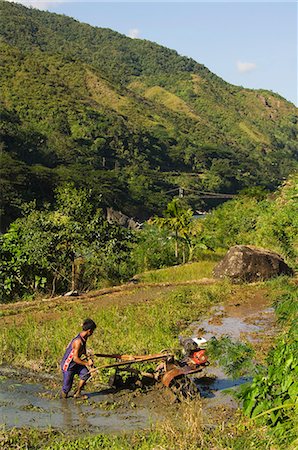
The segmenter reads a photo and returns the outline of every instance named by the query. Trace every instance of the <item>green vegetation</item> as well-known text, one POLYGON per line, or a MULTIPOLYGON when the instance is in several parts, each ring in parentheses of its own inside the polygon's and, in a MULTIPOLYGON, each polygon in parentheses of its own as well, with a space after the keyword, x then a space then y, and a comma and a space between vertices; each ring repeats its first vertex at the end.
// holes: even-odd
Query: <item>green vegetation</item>
MULTIPOLYGON (((183 450, 196 449, 255 448, 268 449, 268 445, 279 449, 295 449, 297 433, 297 287, 292 281, 283 278, 260 284, 232 286, 227 282, 208 286, 191 284, 186 287, 171 287, 171 292, 152 296, 151 287, 137 291, 138 303, 100 307, 100 302, 90 301, 84 304, 58 303, 48 311, 47 304, 40 303, 36 312, 23 315, 21 322, 12 315, 5 317, 6 325, 1 328, 2 362, 55 371, 66 342, 76 332, 83 317, 90 314, 98 324, 100 334, 94 334, 92 345, 97 350, 128 353, 158 352, 162 348, 176 348, 178 335, 188 335, 188 325, 209 312, 210 306, 237 298, 245 292, 250 296, 265 290, 274 303, 282 329, 264 364, 257 365, 255 379, 242 390, 243 411, 249 418, 238 416, 223 429, 219 426, 207 431, 203 427, 199 404, 194 402, 189 405, 183 405, 179 411, 180 421, 169 420, 154 426, 149 430, 130 435, 110 436, 101 434, 93 437, 69 438, 51 431, 47 433, 32 431, 4 430, 2 442, 12 448, 35 448, 54 450, 77 448, 151 449, 160 446, 168 450, 175 448, 183 450)), ((295 177, 292 177, 274 196, 267 198, 264 193, 254 192, 227 203, 209 216, 204 223, 199 219, 199 243, 202 235, 221 246, 235 243, 242 242, 247 231, 247 243, 256 236, 259 240, 258 214, 262 214, 261 231, 268 227, 267 241, 272 248, 279 248, 288 259, 294 262, 296 247, 295 227, 296 191, 295 177), (212 231, 212 225, 215 221, 217 225, 212 231)), ((209 276, 219 254, 215 252, 200 250, 200 262, 147 272, 138 276, 142 282, 182 282, 209 276)), ((148 224, 139 235, 132 253, 144 262, 146 256, 158 249, 160 254, 147 259, 147 264, 166 265, 174 254, 175 244, 169 233, 148 224), (139 257, 144 250, 143 259, 139 257), (150 247, 150 242, 156 246, 150 247)), ((87 213, 90 207, 87 192, 66 185, 63 190, 59 190, 56 209, 34 213, 62 217, 66 232, 73 220, 80 231, 80 208, 87 213)), ((213 343, 213 358, 221 360, 233 374, 244 367, 250 369, 251 350, 242 344, 233 345, 225 339, 213 343)), ((72 238, 67 243, 82 245, 84 233, 77 242, 75 234, 71 233, 72 238)), ((17 220, 10 228, 27 223, 26 218, 17 220)), ((101 215, 95 225, 104 225, 101 215)), ((36 230, 31 215, 32 231, 36 230)), ((38 252, 38 239, 35 244, 38 252)), ((93 226, 90 219, 91 232, 93 226)))
POLYGON ((204 222, 204 233, 212 237, 212 243, 214 247, 221 247, 228 248, 232 245, 241 244, 246 244, 255 245, 270 249, 279 253, 286 259, 289 264, 296 267, 298 259, 298 176, 297 174, 290 177, 277 192, 264 198, 264 193, 258 190, 244 193, 235 200, 227 202, 223 205, 215 210, 208 216, 204 222))
POLYGON ((175 282, 212 276, 212 267, 226 249, 235 244, 253 244, 279 252, 294 269, 297 265, 298 233, 298 224, 297 175, 290 177, 279 190, 269 196, 259 190, 244 192, 237 199, 227 202, 216 209, 204 219, 192 220, 192 210, 185 207, 181 199, 175 199, 170 202, 162 217, 156 217, 146 223, 142 229, 134 232, 107 222, 99 205, 100 201, 95 191, 84 189, 76 189, 73 184, 65 184, 56 190, 53 205, 45 205, 43 209, 36 209, 36 203, 23 205, 23 217, 12 223, 7 233, 2 234, 0 251, 2 266, 0 273, 0 291, 2 301, 10 301, 24 296, 28 298, 40 292, 51 294, 78 289, 82 291, 126 281, 137 273, 144 273, 139 279, 146 282, 162 282, 170 275, 175 282), (181 265, 169 271, 166 267, 185 262, 187 260, 197 261, 197 265, 181 265), (165 268, 159 272, 151 271, 158 268, 165 268))
POLYGON ((208 343, 207 351, 211 360, 216 361, 220 366, 224 368, 226 374, 231 377, 234 378, 240 377, 244 375, 252 375, 254 372, 253 358, 254 354, 252 347, 239 341, 235 342, 228 336, 224 336, 219 339, 212 337, 208 343))
POLYGON ((278 449, 295 450, 295 447, 283 447, 263 429, 256 428, 240 419, 238 424, 226 424, 224 428, 220 426, 209 430, 203 430, 202 425, 203 420, 200 401, 181 406, 177 416, 176 425, 169 421, 152 428, 151 430, 137 433, 116 435, 108 435, 100 434, 96 436, 82 437, 74 439, 61 438, 58 433, 51 430, 42 432, 28 429, 15 430, 4 430, 0 432, 1 444, 3 441, 3 448, 9 445, 10 450, 92 450, 102 449, 125 450, 150 450, 159 448, 166 450, 176 449, 181 450, 224 450, 229 449, 238 450, 245 448, 252 450, 256 448, 263 450, 270 448, 278 449))
MULTIPOLYGON (((98 352, 125 353, 141 354, 145 352, 156 353, 165 348, 176 348, 178 343, 177 336, 185 331, 187 324, 195 320, 213 304, 223 300, 229 293, 231 288, 225 284, 209 286, 195 286, 175 288, 171 294, 158 296, 153 300, 125 306, 98 307, 98 302, 93 305, 90 301, 86 306, 78 305, 73 309, 71 305, 64 307, 62 305, 55 308, 54 318, 47 318, 45 310, 45 320, 40 321, 39 314, 26 314, 22 323, 16 326, 12 317, 9 323, 1 329, 1 339, 3 351, 1 357, 2 361, 20 365, 35 364, 52 370, 56 367, 63 352, 65 344, 78 329, 83 317, 87 314, 93 318, 97 324, 101 333, 94 334, 92 345, 98 352), (36 343, 32 347, 32 340, 36 343)), ((149 297, 150 288, 138 294, 142 298, 149 297)))
POLYGON ((175 256, 177 263, 179 259, 179 241, 182 241, 182 253, 183 257, 182 260, 184 264, 186 261, 186 245, 188 248, 188 260, 191 260, 193 251, 192 244, 191 236, 194 228, 192 220, 193 213, 191 209, 187 209, 183 208, 178 199, 174 198, 168 205, 163 217, 161 218, 157 217, 153 218, 150 222, 156 225, 161 229, 164 229, 172 233, 175 241, 175 256))
POLYGON ((243 401, 243 407, 244 413, 258 422, 264 423, 270 427, 280 443, 289 443, 297 439, 298 433, 298 329, 298 314, 297 287, 289 285, 287 291, 282 294, 277 296, 275 303, 276 312, 283 329, 282 333, 277 337, 275 345, 269 353, 267 359, 267 363, 265 367, 260 367, 258 373, 254 378, 252 383, 243 390, 241 397, 243 401))
POLYGON ((212 270, 216 263, 216 259, 221 259, 221 255, 217 254, 215 255, 210 255, 210 260, 201 261, 162 269, 145 272, 138 276, 137 275, 137 279, 142 282, 149 283, 158 283, 167 282, 171 283, 188 282, 199 280, 202 278, 212 278, 212 270), (213 256, 213 260, 211 259, 213 256))
POLYGON ((1 253, 3 265, 0 274, 2 292, 2 300, 11 299, 25 295, 29 296, 38 291, 51 292, 53 296, 57 290, 61 291, 69 288, 73 290, 97 287, 100 282, 119 282, 133 274, 133 265, 130 261, 130 256, 129 252, 133 239, 132 233, 122 227, 109 224, 104 218, 101 210, 94 207, 91 198, 91 193, 86 190, 77 190, 71 185, 64 185, 57 189, 55 209, 50 209, 48 205, 44 210, 37 210, 34 205, 27 205, 24 211, 25 217, 16 220, 10 227, 7 233, 1 237, 1 253))
MULTIPOLYGON (((203 202, 199 197, 201 191, 211 191, 235 193, 244 188, 259 185, 272 190, 297 167, 296 140, 297 115, 295 107, 278 95, 265 91, 254 91, 230 85, 212 73, 204 66, 171 50, 145 40, 133 40, 111 30, 91 27, 64 16, 26 8, 21 5, 0 0, 0 48, 1 62, 0 85, 1 91, 0 114, 1 183, 2 199, 1 207, 2 231, 21 214, 21 203, 36 200, 39 208, 44 201, 53 202, 55 188, 66 181, 72 181, 77 188, 93 188, 101 199, 101 207, 111 206, 143 220, 154 214, 160 214, 172 197, 171 190, 183 186, 188 206, 201 209, 203 202)), ((206 200, 208 208, 216 204, 216 200, 206 200)))
MULTIPOLYGON (((80 437, 72 439, 54 431, 0 430, 0 448, 58 450, 87 448, 193 450, 200 449, 293 449, 297 447, 298 407, 297 285, 285 278, 261 284, 232 286, 227 281, 209 285, 201 278, 211 278, 214 265, 229 246, 237 244, 257 245, 279 252, 291 267, 297 268, 298 246, 297 116, 295 107, 278 95, 265 91, 255 91, 229 85, 199 63, 149 41, 133 40, 107 29, 94 28, 64 16, 43 12, 0 0, 0 89, 0 187, 1 191, 0 282, 1 303, 24 299, 29 303, 5 305, 1 330, 1 362, 56 372, 66 343, 78 330, 83 318, 90 316, 97 322, 99 333, 94 334, 92 345, 97 351, 121 353, 144 353, 176 348, 178 335, 188 335, 190 324, 208 313, 211 306, 241 295, 254 295, 264 291, 274 302, 281 329, 264 363, 255 368, 254 379, 241 393, 243 412, 224 428, 204 429, 200 401, 180 406, 179 419, 154 426, 149 430, 129 435, 80 437), (118 301, 109 304, 93 293, 87 295, 83 301, 56 299, 38 300, 38 296, 48 296, 76 289, 87 291, 129 280, 133 275, 137 281, 150 285, 130 286, 130 297, 126 299, 126 286, 117 288, 118 301), (109 205, 145 222, 141 230, 132 231, 107 222, 104 212, 109 205), (212 192, 239 195, 215 209, 204 219, 193 220, 193 210, 213 208, 222 201, 211 197, 212 192), (210 194, 205 204, 200 197, 206 190, 210 194), (178 188, 183 198, 171 199, 178 188), (158 283, 173 284, 159 289, 158 283)), ((210 343, 210 356, 224 362, 230 372, 240 371, 252 357, 251 349, 242 343, 234 344, 224 338, 210 343)))

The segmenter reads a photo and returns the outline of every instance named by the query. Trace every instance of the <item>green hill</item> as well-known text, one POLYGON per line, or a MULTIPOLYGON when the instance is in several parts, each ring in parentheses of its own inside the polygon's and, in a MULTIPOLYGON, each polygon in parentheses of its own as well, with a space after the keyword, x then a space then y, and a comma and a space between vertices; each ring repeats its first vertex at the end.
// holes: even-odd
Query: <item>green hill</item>
POLYGON ((187 194, 186 199, 193 208, 200 207, 199 191, 209 191, 235 193, 243 188, 258 185, 272 189, 297 167, 296 127, 297 122, 296 107, 280 96, 264 90, 250 90, 228 84, 194 60, 180 56, 174 51, 145 40, 131 39, 111 30, 92 27, 64 16, 26 8, 21 5, 0 1, 0 56, 1 60, 0 83, 1 94, 0 109, 2 215, 3 219, 2 228, 19 215, 21 203, 34 199, 38 202, 51 201, 54 188, 66 180, 71 180, 78 186, 93 187, 94 201, 103 206, 113 206, 142 219, 161 210, 170 198, 167 192, 181 185, 187 194))

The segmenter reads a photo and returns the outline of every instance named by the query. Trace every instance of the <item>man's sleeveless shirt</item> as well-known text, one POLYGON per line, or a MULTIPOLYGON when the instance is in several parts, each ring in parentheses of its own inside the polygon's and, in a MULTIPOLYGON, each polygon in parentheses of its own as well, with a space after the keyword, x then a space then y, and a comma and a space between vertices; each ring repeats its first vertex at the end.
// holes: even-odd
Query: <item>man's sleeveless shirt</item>
POLYGON ((81 345, 79 351, 79 357, 83 354, 87 353, 86 352, 86 339, 83 338, 80 333, 78 335, 71 340, 67 347, 64 355, 61 362, 61 369, 64 371, 70 371, 74 369, 74 368, 79 365, 73 361, 74 351, 72 347, 73 342, 77 339, 80 339, 81 343, 81 345))

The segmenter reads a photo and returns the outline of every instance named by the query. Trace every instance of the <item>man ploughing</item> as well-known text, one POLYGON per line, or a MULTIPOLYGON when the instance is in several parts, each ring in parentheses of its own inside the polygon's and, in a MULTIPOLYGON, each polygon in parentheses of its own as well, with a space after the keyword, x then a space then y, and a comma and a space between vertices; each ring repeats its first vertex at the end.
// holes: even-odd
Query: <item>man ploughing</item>
POLYGON ((75 398, 87 398, 81 396, 81 392, 86 382, 90 377, 90 369, 94 362, 90 359, 81 359, 82 355, 86 357, 86 344, 87 340, 93 333, 96 327, 95 322, 91 319, 87 318, 82 325, 82 331, 75 337, 71 340, 67 347, 61 362, 61 368, 63 376, 63 384, 61 396, 63 398, 67 398, 72 387, 75 375, 78 375, 80 379, 78 387, 74 395, 75 398))

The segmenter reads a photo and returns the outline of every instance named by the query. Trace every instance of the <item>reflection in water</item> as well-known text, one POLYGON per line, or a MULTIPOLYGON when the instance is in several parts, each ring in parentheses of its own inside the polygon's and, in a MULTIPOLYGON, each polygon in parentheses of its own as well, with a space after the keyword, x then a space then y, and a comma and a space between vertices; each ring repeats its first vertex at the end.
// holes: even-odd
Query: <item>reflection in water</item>
POLYGON ((194 380, 200 392, 201 398, 212 398, 220 396, 222 391, 223 395, 225 390, 233 390, 237 387, 246 383, 252 381, 252 377, 244 377, 244 376, 236 378, 237 379, 228 378, 223 371, 219 368, 207 368, 203 377, 199 378, 198 380, 194 380))
POLYGON ((0 380, 0 423, 10 427, 24 427, 45 428, 52 427, 71 431, 73 434, 78 428, 98 432, 107 432, 123 430, 140 430, 148 427, 153 419, 148 410, 144 409, 135 409, 123 412, 119 411, 112 411, 108 412, 100 408, 100 403, 111 398, 101 392, 93 393, 88 402, 79 401, 72 398, 66 399, 60 399, 52 398, 53 393, 48 392, 48 399, 40 395, 46 392, 41 384, 20 383, 15 379, 5 379, 0 380))
POLYGON ((70 403, 69 399, 61 399, 61 407, 63 418, 63 428, 68 429, 72 427, 78 420, 80 427, 88 427, 89 425, 87 418, 91 412, 85 412, 81 404, 75 401, 70 403))
POLYGON ((216 306, 212 308, 210 317, 200 322, 194 322, 191 326, 195 336, 202 336, 207 340, 214 336, 218 337, 225 336, 229 336, 233 339, 240 339, 244 334, 250 341, 257 341, 258 339, 257 334, 264 333, 266 330, 266 334, 274 332, 275 317, 273 308, 269 308, 262 305, 258 308, 258 305, 246 305, 246 308, 240 306, 237 308, 238 304, 234 305, 234 307, 228 306, 216 306))
POLYGON ((61 399, 61 408, 63 416, 63 427, 65 430, 71 428, 73 423, 73 419, 72 408, 70 408, 69 401, 66 399, 61 399))
POLYGON ((240 338, 242 333, 251 333, 260 331, 260 326, 255 325, 246 323, 245 321, 238 318, 228 317, 221 319, 221 323, 217 324, 209 323, 208 319, 200 324, 200 328, 202 328, 206 331, 204 336, 206 340, 210 339, 213 336, 222 336, 227 335, 233 338, 238 339, 240 338))

